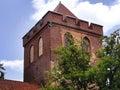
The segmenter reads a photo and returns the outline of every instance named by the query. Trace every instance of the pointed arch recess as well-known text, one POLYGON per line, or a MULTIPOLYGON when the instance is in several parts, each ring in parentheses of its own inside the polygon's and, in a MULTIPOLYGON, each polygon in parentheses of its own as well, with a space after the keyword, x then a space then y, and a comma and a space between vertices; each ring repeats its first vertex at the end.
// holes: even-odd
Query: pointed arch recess
POLYGON ((72 44, 71 39, 72 41, 73 37, 69 32, 66 32, 64 36, 65 42, 65 46, 67 47, 72 44))
POLYGON ((43 53, 43 39, 41 37, 39 40, 39 55, 40 57, 43 53))
POLYGON ((30 62, 31 64, 34 60, 34 48, 33 44, 30 48, 30 62))
POLYGON ((85 38, 84 36, 82 45, 83 49, 84 49, 90 52, 91 50, 90 41, 86 36, 85 38))

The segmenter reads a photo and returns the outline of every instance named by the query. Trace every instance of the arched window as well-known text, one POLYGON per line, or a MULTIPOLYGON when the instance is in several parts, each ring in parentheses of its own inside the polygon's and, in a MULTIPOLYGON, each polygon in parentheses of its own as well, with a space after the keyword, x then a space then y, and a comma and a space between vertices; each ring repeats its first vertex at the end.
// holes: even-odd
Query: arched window
POLYGON ((41 37, 39 40, 39 55, 40 57, 43 53, 43 39, 41 37))
POLYGON ((84 50, 89 51, 90 51, 90 40, 86 37, 84 37, 83 40, 82 46, 84 50))
POLYGON ((73 40, 71 39, 73 39, 72 35, 68 32, 64 34, 66 35, 64 36, 65 38, 65 46, 68 47, 68 46, 73 44, 73 40))
POLYGON ((31 46, 30 51, 30 62, 31 64, 34 60, 34 46, 31 46))

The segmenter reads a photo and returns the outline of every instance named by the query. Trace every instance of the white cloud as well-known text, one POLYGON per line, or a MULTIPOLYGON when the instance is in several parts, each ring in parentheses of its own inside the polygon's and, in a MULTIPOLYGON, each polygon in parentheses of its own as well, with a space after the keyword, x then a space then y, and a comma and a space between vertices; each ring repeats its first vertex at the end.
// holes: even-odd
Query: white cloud
POLYGON ((32 15, 32 19, 36 20, 36 21, 40 19, 47 11, 52 10, 53 10, 58 3, 57 0, 49 0, 47 4, 46 5, 45 0, 32 0, 33 7, 35 8, 36 12, 32 15))
POLYGON ((23 60, 0 60, 0 63, 2 63, 4 67, 10 68, 11 69, 15 71, 22 72, 23 72, 23 60))
MULTIPOLYGON (((111 29, 115 26, 118 25, 120 25, 120 15, 119 11, 120 7, 120 0, 116 0, 116 2, 115 2, 110 6, 105 5, 101 3, 92 4, 87 1, 81 2, 78 1, 80 0, 60 0, 63 4, 75 14, 78 18, 89 21, 89 22, 93 22, 104 26, 104 33, 108 32, 111 29)), ((32 2, 33 6, 36 11, 35 12, 32 16, 32 19, 37 21, 49 10, 54 10, 54 9, 57 5, 59 2, 56 0, 48 0, 47 4, 46 2, 45 4, 45 0, 32 0, 32 2)))
POLYGON ((111 6, 104 5, 101 3, 91 4, 88 2, 81 2, 75 9, 76 10, 74 10, 78 17, 82 18, 86 20, 100 24, 102 24, 104 26, 104 30, 105 34, 107 32, 113 27, 119 24, 120 26, 120 13, 118 13, 118 12, 120 8, 120 3, 115 4, 111 6), (79 8, 79 10, 77 9, 76 8, 79 8))

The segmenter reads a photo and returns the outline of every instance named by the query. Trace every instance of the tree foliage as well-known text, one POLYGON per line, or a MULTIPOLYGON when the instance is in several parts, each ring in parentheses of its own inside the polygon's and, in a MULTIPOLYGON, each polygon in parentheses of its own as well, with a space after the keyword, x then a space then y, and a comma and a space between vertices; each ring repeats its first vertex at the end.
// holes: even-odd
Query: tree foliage
POLYGON ((64 47, 56 51, 56 53, 60 55, 61 56, 61 60, 59 60, 59 68, 61 73, 60 84, 61 85, 65 88, 69 90, 71 88, 75 88, 79 90, 83 88, 86 88, 87 86, 88 79, 86 74, 87 74, 86 72, 90 67, 89 63, 90 59, 90 54, 86 51, 85 51, 77 46, 72 45, 68 47, 66 47, 68 48, 64 47))
POLYGON ((0 64, 0 78, 4 79, 4 73, 5 67, 4 69, 3 64, 0 64))
MULTIPOLYGON (((80 46, 82 46, 84 41, 81 42, 83 43, 76 44, 74 40, 72 38, 72 43, 68 43, 70 44, 66 47, 61 47, 55 50, 54 49, 54 53, 58 55, 54 65, 54 68, 48 74, 51 79, 53 85, 53 83, 54 83, 53 87, 42 88, 44 89, 42 90, 99 90, 120 90, 120 30, 117 30, 110 35, 111 36, 104 36, 102 41, 103 43, 103 47, 96 52, 96 56, 100 59, 99 60, 96 65, 97 66, 90 66, 90 53, 80 46)), ((51 83, 51 81, 49 85, 50 87, 51 83)), ((69 41, 71 41, 70 38, 69 41)))
POLYGON ((100 59, 100 61, 97 67, 98 67, 97 76, 96 80, 102 90, 120 90, 120 29, 118 29, 109 36, 107 36, 103 37, 103 48, 98 51, 97 54, 97 55, 100 59))
POLYGON ((86 90, 88 82, 92 79, 89 78, 90 74, 89 76, 90 69, 91 67, 89 63, 90 61, 90 53, 83 48, 81 46, 83 42, 81 43, 77 43, 76 45, 75 41, 73 44, 73 40, 72 38, 72 43, 68 45, 70 46, 64 47, 60 47, 55 50, 54 49, 54 53, 58 55, 58 57, 55 62, 54 68, 52 70, 50 74, 50 78, 51 77, 53 81, 51 82, 55 82, 57 86, 59 89, 56 90, 60 90, 86 90))

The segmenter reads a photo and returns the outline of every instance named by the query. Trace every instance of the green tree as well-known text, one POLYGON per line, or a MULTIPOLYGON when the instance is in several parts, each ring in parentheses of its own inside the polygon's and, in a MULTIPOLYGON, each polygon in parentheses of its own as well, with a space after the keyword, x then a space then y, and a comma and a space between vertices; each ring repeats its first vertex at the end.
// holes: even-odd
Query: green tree
MULTIPOLYGON (((52 82, 54 82, 56 83, 54 87, 48 87, 42 90, 84 90, 88 89, 89 90, 98 90, 98 89, 102 90, 120 90, 120 29, 118 29, 109 36, 104 36, 103 39, 103 47, 99 50, 96 53, 97 57, 99 57, 99 61, 97 62, 96 66, 91 66, 89 65, 90 59, 90 53, 86 51, 87 50, 80 46, 82 46, 84 42, 84 41, 79 45, 74 43, 73 39, 72 38, 72 43, 68 43, 70 44, 66 47, 59 47, 61 48, 57 49, 54 51, 58 56, 57 55, 58 59, 55 62, 54 68, 52 70, 49 74, 49 75, 51 78, 52 82), (97 89, 94 89, 98 84, 99 88, 97 89)), ((70 38, 69 41, 71 41, 70 38)))
MULTIPOLYGON (((76 45, 75 41, 73 44, 73 39, 71 40, 72 44, 68 44, 70 45, 66 47, 60 47, 55 50, 54 49, 54 53, 58 55, 58 57, 56 61, 55 65, 52 72, 51 73, 51 77, 54 83, 55 82, 56 82, 56 86, 57 85, 59 89, 57 90, 86 90, 87 86, 88 83, 90 79, 89 78, 90 74, 89 76, 89 70, 91 67, 89 63, 90 61, 90 53, 80 46, 82 45, 81 43, 77 43, 76 45)), ((82 44, 84 42, 83 40, 82 44)))
POLYGON ((3 64, 0 64, 0 78, 4 79, 4 73, 5 67, 4 69, 3 64))
POLYGON ((96 74, 97 75, 96 80, 96 81, 100 87, 101 89, 102 90, 120 90, 120 29, 118 29, 109 36, 105 36, 103 39, 103 45, 102 49, 98 50, 100 51, 97 51, 96 55, 100 58, 99 62, 100 61, 97 67, 97 72, 93 74, 96 74))

